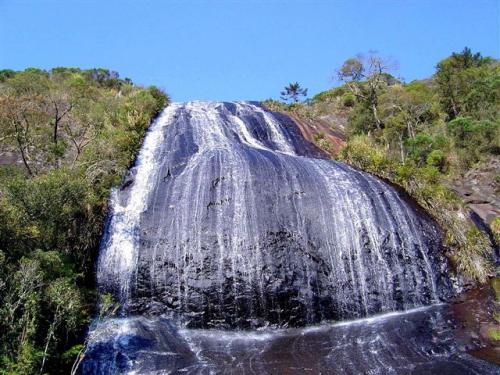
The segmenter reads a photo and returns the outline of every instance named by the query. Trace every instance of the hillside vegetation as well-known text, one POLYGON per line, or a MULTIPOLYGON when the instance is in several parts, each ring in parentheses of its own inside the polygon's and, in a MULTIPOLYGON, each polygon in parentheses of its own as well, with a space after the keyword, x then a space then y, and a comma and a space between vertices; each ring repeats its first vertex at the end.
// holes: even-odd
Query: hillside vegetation
POLYGON ((120 79, 117 73, 103 69, 82 70, 71 68, 58 68, 48 71, 30 69, 20 72, 6 70, 0 71, 0 349, 0 374, 69 373, 82 344, 95 304, 94 267, 111 188, 118 184, 123 174, 133 161, 149 124, 154 117, 168 102, 168 97, 155 87, 144 88, 136 86, 128 79, 120 79))
MULTIPOLYGON (((448 256, 458 274, 482 283, 494 273, 491 248, 488 237, 476 228, 468 216, 464 203, 450 188, 454 180, 462 178, 469 171, 481 168, 500 157, 500 66, 499 61, 473 53, 467 48, 460 53, 455 53, 437 64, 435 74, 429 79, 405 83, 391 75, 391 63, 374 54, 348 59, 337 72, 342 85, 317 95, 305 103, 295 103, 288 105, 273 101, 263 103, 273 110, 281 110, 303 118, 320 119, 341 115, 348 118, 344 130, 347 137, 347 145, 334 157, 358 168, 377 175, 402 187, 434 217, 445 231, 445 243, 448 256)), ((333 149, 319 133, 315 141, 318 146, 329 152, 333 149)), ((498 169, 491 183, 498 195, 500 183, 500 177, 498 169)), ((499 238, 500 225, 498 217, 490 223, 495 235, 499 238)))

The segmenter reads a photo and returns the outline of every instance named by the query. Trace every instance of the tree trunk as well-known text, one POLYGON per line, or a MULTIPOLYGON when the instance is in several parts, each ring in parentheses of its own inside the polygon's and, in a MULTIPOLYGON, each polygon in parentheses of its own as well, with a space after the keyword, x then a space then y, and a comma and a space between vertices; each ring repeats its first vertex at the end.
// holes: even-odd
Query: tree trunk
POLYGON ((22 121, 15 120, 13 121, 15 130, 15 135, 19 150, 20 151, 23 163, 27 170, 29 175, 33 177, 33 172, 28 163, 28 157, 26 153, 26 146, 25 142, 21 138, 21 132, 24 132, 24 136, 26 139, 29 129, 29 123, 25 115, 22 115, 26 125, 24 129, 21 122, 22 121))
POLYGON ((16 138, 21 155, 23 163, 26 168, 29 175, 33 177, 33 173, 29 165, 27 160, 27 156, 25 152, 25 147, 20 139, 19 135, 17 135, 16 138))
POLYGON ((400 146, 401 158, 403 165, 405 162, 405 156, 403 143, 403 139, 402 134, 400 134, 399 139, 400 146))
POLYGON ((376 123, 378 129, 380 130, 382 128, 382 124, 378 116, 377 108, 375 103, 372 103, 372 110, 376 123))
POLYGON ((60 114, 59 113, 59 109, 56 103, 54 101, 53 103, 55 112, 54 119, 54 121, 53 142, 57 145, 58 139, 58 130, 60 122, 72 109, 72 104, 69 104, 67 108, 60 114))
POLYGON ((54 126, 53 137, 53 141, 57 146, 58 128, 59 122, 60 120, 58 108, 56 104, 54 103, 55 114, 54 119, 54 126))
POLYGON ((43 372, 44 365, 45 363, 48 350, 49 345, 52 335, 53 331, 51 326, 47 340, 44 350, 41 367, 40 368, 40 374, 44 373, 43 372))
POLYGON ((408 133, 411 138, 414 138, 415 136, 412 124, 411 125, 411 121, 407 121, 407 127, 408 133))
POLYGON ((70 374, 71 375, 76 375, 78 369, 85 356, 85 352, 87 343, 85 342, 83 347, 78 354, 76 359, 74 363, 73 364, 70 374))
POLYGON ((451 105, 452 103, 452 109, 454 117, 452 118, 456 118, 458 116, 458 112, 457 108, 453 95, 450 95, 451 105))

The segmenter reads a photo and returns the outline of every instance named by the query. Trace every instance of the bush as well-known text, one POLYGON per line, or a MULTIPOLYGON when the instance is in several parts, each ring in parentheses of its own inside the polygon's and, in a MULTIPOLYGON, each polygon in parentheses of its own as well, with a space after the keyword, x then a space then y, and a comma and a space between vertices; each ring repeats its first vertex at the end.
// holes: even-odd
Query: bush
POLYGON ((390 169, 391 162, 387 157, 382 149, 375 144, 368 136, 356 136, 351 138, 345 148, 344 147, 339 155, 340 159, 356 167, 381 176, 385 177, 387 169, 390 169))
POLYGON ((486 154, 500 155, 500 123, 498 122, 484 120, 482 121, 477 121, 467 117, 458 117, 448 123, 447 129, 454 142, 458 152, 459 157, 464 169, 465 169, 484 158, 486 154))
POLYGON ((315 103, 330 101, 335 99, 341 97, 347 93, 347 90, 344 86, 340 86, 320 93, 316 95, 312 98, 312 102, 315 103))
POLYGON ((342 96, 342 102, 345 107, 353 107, 355 104, 356 103, 354 94, 351 93, 351 92, 347 92, 343 95, 342 96))
POLYGON ((488 277, 493 271, 491 264, 489 261, 490 245, 486 236, 475 227, 471 226, 465 233, 465 238, 460 245, 460 250, 452 252, 452 260, 455 262, 457 270, 472 279, 481 283, 486 282, 488 277))
POLYGON ((490 225, 492 232, 497 243, 498 244, 500 244, 500 217, 496 217, 492 222, 490 225))
POLYGON ((351 112, 349 113, 348 120, 347 132, 348 136, 358 135, 370 133, 368 132, 375 127, 375 120, 372 111, 368 108, 363 105, 358 103, 353 107, 351 112))
POLYGON ((419 165, 424 165, 427 159, 428 155, 432 152, 434 141, 430 135, 426 134, 420 134, 415 137, 406 140, 406 146, 408 150, 409 157, 410 157, 419 165))
POLYGON ((429 153, 427 157, 426 162, 428 166, 436 167, 440 170, 438 171, 443 171, 446 163, 445 155, 444 155, 443 151, 439 150, 434 150, 429 153))
POLYGON ((60 249, 64 251, 73 247, 80 248, 79 241, 86 241, 79 236, 86 233, 83 227, 87 221, 87 208, 92 200, 92 189, 81 175, 64 169, 60 169, 33 179, 20 179, 12 181, 6 188, 6 198, 8 202, 18 213, 17 220, 19 226, 25 225, 30 228, 30 234, 28 238, 24 236, 16 239, 31 247, 46 249, 60 249))

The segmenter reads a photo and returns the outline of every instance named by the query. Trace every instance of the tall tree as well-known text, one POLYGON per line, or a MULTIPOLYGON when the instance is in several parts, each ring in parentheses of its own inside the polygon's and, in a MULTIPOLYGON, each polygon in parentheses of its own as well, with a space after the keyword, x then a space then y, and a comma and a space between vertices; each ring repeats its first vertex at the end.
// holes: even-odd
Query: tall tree
POLYGON ((287 102, 297 103, 301 100, 300 99, 301 96, 306 97, 307 95, 307 88, 302 88, 298 82, 294 82, 296 83, 288 83, 290 84, 283 89, 285 90, 281 92, 281 99, 287 102))
POLYGON ((379 97, 387 85, 393 84, 397 80, 389 74, 393 65, 389 60, 383 59, 373 52, 366 55, 359 55, 354 58, 347 59, 340 68, 337 73, 338 77, 355 96, 359 102, 365 103, 372 113, 377 129, 381 129, 383 125, 378 112, 377 108, 379 97))
MULTIPOLYGON (((463 51, 459 53, 454 53, 449 57, 439 62, 436 67, 435 79, 440 97, 441 104, 449 119, 450 120, 462 115, 477 111, 494 98, 495 89, 484 80, 491 75, 487 72, 491 59, 482 57, 480 53, 473 53, 469 48, 465 47, 463 51)), ((479 113, 473 113, 475 116, 479 113)))
POLYGON ((38 151, 35 146, 40 135, 42 133, 40 124, 46 120, 46 116, 41 110, 39 105, 29 94, 21 95, 10 94, 0 97, 0 127, 2 131, 2 136, 1 140, 3 144, 10 144, 17 150, 26 169, 29 175, 33 175, 36 171, 37 167, 36 162, 38 158, 38 151))

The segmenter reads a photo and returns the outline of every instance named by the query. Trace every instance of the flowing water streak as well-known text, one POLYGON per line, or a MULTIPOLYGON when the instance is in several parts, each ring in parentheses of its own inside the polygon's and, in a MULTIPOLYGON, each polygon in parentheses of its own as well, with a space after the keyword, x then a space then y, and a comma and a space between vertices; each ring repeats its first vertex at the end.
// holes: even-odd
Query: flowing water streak
POLYGON ((136 174, 127 200, 123 203, 118 191, 113 190, 110 205, 112 215, 108 231, 109 237, 102 250, 98 267, 98 276, 105 274, 107 278, 118 279, 120 299, 123 303, 129 294, 131 277, 136 269, 137 255, 137 235, 140 215, 145 211, 150 184, 155 177, 156 163, 164 138, 164 127, 171 122, 177 109, 177 105, 171 105, 156 119, 148 130, 134 167, 136 174))

